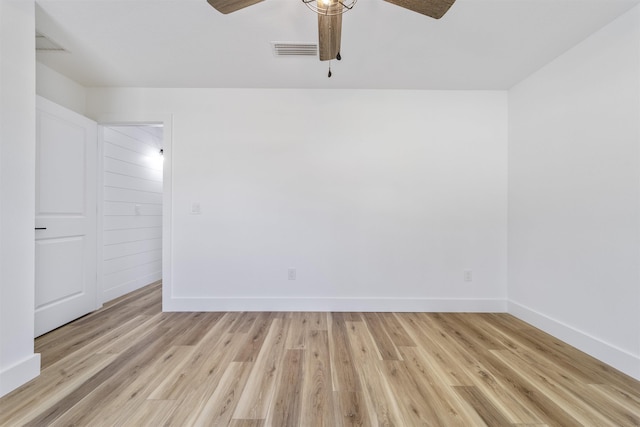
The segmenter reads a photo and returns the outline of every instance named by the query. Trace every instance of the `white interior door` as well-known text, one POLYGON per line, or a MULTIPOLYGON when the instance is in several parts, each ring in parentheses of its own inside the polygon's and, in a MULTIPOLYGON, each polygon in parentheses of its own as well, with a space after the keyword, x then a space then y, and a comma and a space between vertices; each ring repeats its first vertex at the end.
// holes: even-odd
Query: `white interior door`
POLYGON ((97 308, 96 257, 96 211, 97 123, 38 96, 37 109, 35 247, 35 336, 41 335, 92 311, 97 308))

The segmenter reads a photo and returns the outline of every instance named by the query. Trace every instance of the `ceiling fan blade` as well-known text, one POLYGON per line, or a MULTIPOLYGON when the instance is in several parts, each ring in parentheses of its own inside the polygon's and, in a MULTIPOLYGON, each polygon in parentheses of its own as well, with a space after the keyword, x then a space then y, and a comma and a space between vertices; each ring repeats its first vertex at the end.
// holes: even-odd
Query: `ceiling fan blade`
POLYGON ((390 3, 397 5, 410 10, 439 20, 449 9, 456 0, 384 0, 390 3))
POLYGON ((206 0, 210 5, 220 12, 224 14, 228 14, 247 7, 258 3, 264 0, 206 0))
MULTIPOLYGON (((341 14, 329 15, 318 14, 319 46, 319 56, 321 61, 331 60, 335 59, 340 51, 342 16, 341 14)), ((335 3, 336 8, 341 6, 337 3, 335 3)), ((335 6, 329 6, 329 10, 335 6)))

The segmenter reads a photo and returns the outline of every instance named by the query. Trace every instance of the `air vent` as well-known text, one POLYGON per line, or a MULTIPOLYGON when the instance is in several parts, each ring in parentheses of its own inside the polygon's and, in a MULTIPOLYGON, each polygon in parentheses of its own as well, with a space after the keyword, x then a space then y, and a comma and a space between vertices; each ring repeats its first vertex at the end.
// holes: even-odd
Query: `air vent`
POLYGON ((272 42, 273 47, 275 56, 317 56, 318 52, 318 47, 316 43, 283 42, 272 42))
POLYGON ((67 51, 63 47, 43 34, 36 31, 35 39, 36 41, 36 51, 62 52, 67 51))

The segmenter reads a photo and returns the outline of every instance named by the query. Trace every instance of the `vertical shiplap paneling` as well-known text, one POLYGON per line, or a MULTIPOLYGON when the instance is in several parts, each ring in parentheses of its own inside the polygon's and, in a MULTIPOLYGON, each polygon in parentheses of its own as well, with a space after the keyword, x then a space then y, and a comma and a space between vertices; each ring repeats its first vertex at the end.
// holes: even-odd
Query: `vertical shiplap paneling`
POLYGON ((160 279, 162 270, 162 159, 158 152, 162 146, 162 129, 157 127, 144 126, 112 126, 104 128, 103 143, 103 228, 102 303, 110 300, 160 279))

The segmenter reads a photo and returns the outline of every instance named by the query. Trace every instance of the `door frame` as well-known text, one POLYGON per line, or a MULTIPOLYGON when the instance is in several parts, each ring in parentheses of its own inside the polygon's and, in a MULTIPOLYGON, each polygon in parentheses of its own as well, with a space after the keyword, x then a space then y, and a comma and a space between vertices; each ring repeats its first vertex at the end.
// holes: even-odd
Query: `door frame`
MULTIPOLYGON (((164 311, 166 298, 171 296, 172 270, 172 188, 173 184, 172 177, 172 128, 173 114, 143 113, 139 114, 125 113, 100 114, 96 119, 101 133, 100 127, 117 126, 130 126, 163 125, 163 153, 164 161, 163 165, 162 228, 162 298, 164 311)), ((103 165, 99 160, 97 181, 98 189, 98 209, 97 218, 98 236, 97 240, 98 250, 98 285, 99 289, 103 288, 102 277, 102 255, 104 239, 102 234, 103 218, 103 208, 101 202, 103 198, 103 165)), ((103 153, 103 143, 102 138, 98 138, 98 152, 103 153)))

